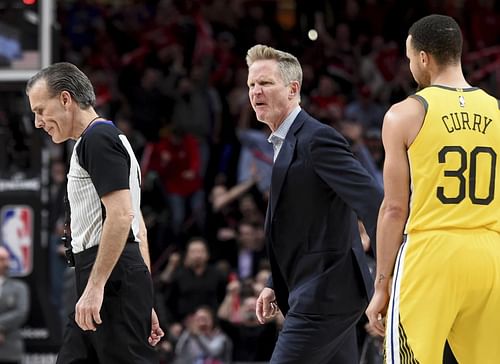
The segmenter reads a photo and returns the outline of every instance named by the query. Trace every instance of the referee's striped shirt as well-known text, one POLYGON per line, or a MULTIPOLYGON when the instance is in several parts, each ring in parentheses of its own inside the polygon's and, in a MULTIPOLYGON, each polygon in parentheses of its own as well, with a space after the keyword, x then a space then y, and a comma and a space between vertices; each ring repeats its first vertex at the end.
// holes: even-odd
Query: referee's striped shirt
POLYGON ((109 193, 117 190, 126 189, 130 190, 134 215, 128 239, 130 241, 139 242, 140 202, 140 168, 130 144, 125 136, 111 121, 96 122, 76 141, 71 158, 67 188, 71 214, 71 232, 73 253, 78 253, 93 246, 98 245, 101 239, 103 223, 106 217, 106 212, 100 198, 109 193))

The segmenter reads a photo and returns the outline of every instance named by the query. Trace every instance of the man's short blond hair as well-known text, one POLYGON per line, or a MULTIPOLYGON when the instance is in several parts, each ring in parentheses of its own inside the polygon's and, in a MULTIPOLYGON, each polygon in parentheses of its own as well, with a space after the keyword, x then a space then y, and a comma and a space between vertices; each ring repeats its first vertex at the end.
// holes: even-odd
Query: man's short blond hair
POLYGON ((302 84, 302 68, 297 58, 291 54, 283 51, 278 50, 268 46, 258 44, 249 49, 247 53, 246 61, 249 68, 254 62, 261 60, 276 60, 283 80, 287 85, 293 81, 298 81, 300 88, 302 84))

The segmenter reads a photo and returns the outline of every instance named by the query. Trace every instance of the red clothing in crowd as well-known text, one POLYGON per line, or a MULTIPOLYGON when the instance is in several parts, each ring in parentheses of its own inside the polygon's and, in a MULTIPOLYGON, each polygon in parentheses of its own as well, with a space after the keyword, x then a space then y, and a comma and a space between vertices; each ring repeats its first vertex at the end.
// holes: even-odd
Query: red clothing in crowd
POLYGON ((165 191, 169 194, 175 194, 183 196, 188 196, 202 188, 202 180, 200 176, 200 153, 197 140, 191 135, 177 136, 170 134, 155 143, 150 143, 145 149, 143 163, 143 168, 146 173, 149 171, 156 171, 162 181, 165 191))

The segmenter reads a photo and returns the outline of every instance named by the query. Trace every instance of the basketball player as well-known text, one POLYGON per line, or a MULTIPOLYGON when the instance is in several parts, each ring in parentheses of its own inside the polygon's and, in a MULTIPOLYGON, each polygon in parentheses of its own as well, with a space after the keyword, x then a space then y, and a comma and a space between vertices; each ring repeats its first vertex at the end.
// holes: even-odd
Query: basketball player
POLYGON ((392 106, 385 116, 382 134, 386 155, 384 170, 385 197, 380 210, 377 231, 377 269, 374 295, 366 312, 371 324, 380 335, 386 335, 386 362, 391 363, 442 363, 444 344, 447 338, 459 363, 498 363, 500 356, 499 334, 500 330, 500 185, 498 169, 498 154, 500 150, 500 114, 498 101, 482 90, 469 85, 463 75, 461 65, 462 37, 458 24, 449 16, 431 15, 418 20, 410 29, 405 48, 412 73, 421 90, 404 101, 392 106), (390 300, 388 290, 392 276, 390 300))

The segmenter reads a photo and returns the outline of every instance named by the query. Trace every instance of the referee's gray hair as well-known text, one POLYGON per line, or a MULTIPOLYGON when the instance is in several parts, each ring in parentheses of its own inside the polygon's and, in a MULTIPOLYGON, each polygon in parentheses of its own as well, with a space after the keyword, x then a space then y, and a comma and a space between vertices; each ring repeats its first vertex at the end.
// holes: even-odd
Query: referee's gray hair
POLYGON ((67 91, 78 104, 81 109, 86 109, 95 106, 96 100, 94 89, 89 79, 79 68, 72 64, 67 62, 58 62, 60 63, 55 63, 41 70, 29 79, 26 86, 26 92, 27 94, 38 81, 45 80, 47 85, 48 92, 50 97, 53 97, 59 94, 63 91, 67 91))
POLYGON ((261 60, 273 60, 277 61, 279 70, 283 80, 287 84, 293 81, 298 81, 300 88, 302 85, 302 79, 303 75, 301 66, 297 58, 288 52, 281 51, 265 45, 258 44, 249 49, 246 56, 246 62, 249 68, 254 62, 261 60))

